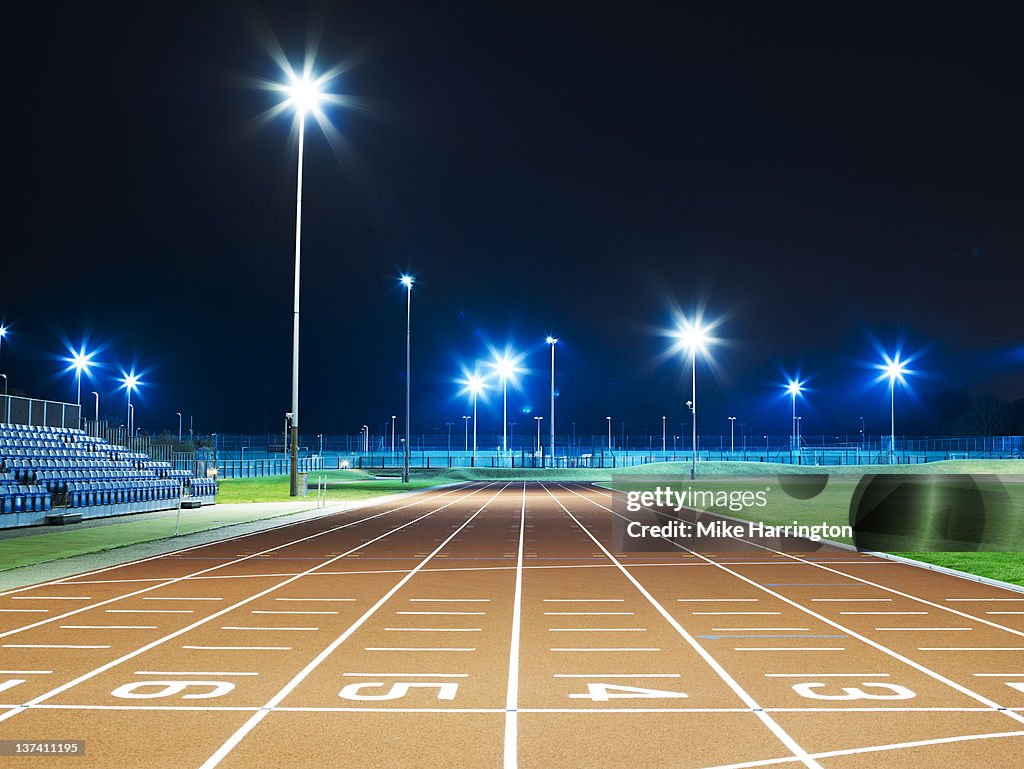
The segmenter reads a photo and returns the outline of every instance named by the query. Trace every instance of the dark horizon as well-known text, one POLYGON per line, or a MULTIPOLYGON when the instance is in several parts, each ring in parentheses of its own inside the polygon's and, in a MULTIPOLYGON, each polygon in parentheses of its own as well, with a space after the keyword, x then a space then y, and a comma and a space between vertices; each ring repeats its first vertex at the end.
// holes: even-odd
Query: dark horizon
MULTIPOLYGON (((811 388, 800 406, 805 434, 856 434, 862 415, 871 434, 888 431, 888 386, 874 382, 880 349, 914 357, 908 390, 897 390, 897 434, 933 434, 949 428, 972 396, 1024 400, 1023 220, 1024 111, 1015 95, 1018 14, 976 20, 934 10, 848 18, 833 8, 789 15, 764 7, 743 12, 630 6, 629 13, 569 3, 534 14, 515 8, 382 2, 365 7, 327 4, 318 59, 323 68, 352 56, 359 62, 335 81, 336 90, 366 98, 369 111, 329 110, 350 152, 342 164, 312 120, 307 131, 303 224, 301 432, 353 433, 403 413, 405 300, 397 275, 413 272, 413 433, 427 433, 470 412, 454 380, 491 345, 530 351, 523 392, 510 393, 509 410, 547 415, 547 334, 558 336, 558 432, 576 420, 580 432, 603 434, 606 413, 635 434, 685 420, 690 381, 685 359, 661 360, 675 311, 703 306, 727 343, 713 350, 717 370, 697 369, 701 433, 727 433, 730 414, 758 432, 789 433, 786 377, 800 374, 811 388)), ((8 179, 19 192, 0 289, 0 318, 11 327, 0 354, 12 391, 74 401, 74 378, 56 358, 86 339, 103 351, 102 412, 116 418, 124 402, 109 380, 123 367, 145 371, 135 422, 146 430, 176 429, 176 411, 194 415, 201 432, 272 432, 289 409, 295 149, 287 116, 254 131, 250 122, 276 101, 265 92, 241 87, 242 77, 281 77, 252 27, 265 22, 293 61, 301 60, 311 13, 292 4, 89 7, 61 3, 21 10, 18 26, 40 33, 14 36, 12 59, 31 64, 11 85, 29 127, 9 145, 8 179)), ((481 431, 501 425, 500 397, 480 411, 481 431)))

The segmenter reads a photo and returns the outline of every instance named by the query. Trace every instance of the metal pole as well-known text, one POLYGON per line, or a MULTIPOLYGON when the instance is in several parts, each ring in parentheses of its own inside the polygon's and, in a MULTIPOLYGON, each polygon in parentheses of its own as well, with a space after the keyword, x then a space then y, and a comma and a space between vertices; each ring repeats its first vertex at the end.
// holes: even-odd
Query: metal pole
POLYGON ((692 352, 692 447, 693 451, 692 455, 691 476, 691 481, 696 478, 697 435, 696 413, 697 409, 696 398, 696 345, 694 345, 692 352))
POLYGON ((550 447, 549 451, 551 466, 554 467, 555 457, 555 347, 557 340, 553 339, 551 343, 551 376, 550 399, 550 439, 549 443, 550 447))
POLYGON ((664 454, 667 449, 667 441, 666 424, 667 416, 663 415, 662 420, 662 433, 663 445, 662 449, 664 454))
POLYGON ((502 449, 503 453, 507 453, 507 377, 502 376, 503 394, 503 434, 502 449))
POLYGON ((407 330, 406 363, 405 434, 404 460, 402 482, 408 484, 410 471, 410 448, 411 444, 410 437, 410 402, 411 336, 411 281, 407 286, 407 330))
POLYGON ((890 464, 892 464, 895 454, 895 438, 894 415, 894 404, 895 382, 895 378, 893 378, 891 382, 891 429, 890 452, 890 464))
POLYGON ((476 452, 477 450, 477 393, 474 389, 473 396, 473 414, 472 418, 473 424, 473 450, 472 457, 475 465, 476 452))
POLYGON ((297 496, 298 492, 297 472, 298 458, 299 392, 299 341, 300 319, 300 271, 301 217, 305 108, 300 106, 299 121, 297 167, 296 212, 294 273, 293 316, 292 398, 290 485, 290 496, 297 496))
POLYGON ((611 439, 611 416, 606 417, 607 425, 608 439, 607 437, 608 449, 610 451, 612 450, 611 439))
POLYGON ((179 423, 178 438, 179 444, 182 440, 182 415, 180 412, 176 412, 178 419, 179 423))
POLYGON ((468 430, 470 417, 466 415, 463 416, 464 424, 464 451, 468 452, 468 430))

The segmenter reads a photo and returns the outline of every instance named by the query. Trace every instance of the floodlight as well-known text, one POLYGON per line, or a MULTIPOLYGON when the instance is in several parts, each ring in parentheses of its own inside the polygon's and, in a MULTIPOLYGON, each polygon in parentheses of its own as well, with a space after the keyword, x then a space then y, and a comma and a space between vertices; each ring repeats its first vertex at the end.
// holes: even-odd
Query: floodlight
POLYGON ((410 275, 403 275, 399 278, 402 285, 408 289, 410 289, 415 281, 414 277, 410 275))

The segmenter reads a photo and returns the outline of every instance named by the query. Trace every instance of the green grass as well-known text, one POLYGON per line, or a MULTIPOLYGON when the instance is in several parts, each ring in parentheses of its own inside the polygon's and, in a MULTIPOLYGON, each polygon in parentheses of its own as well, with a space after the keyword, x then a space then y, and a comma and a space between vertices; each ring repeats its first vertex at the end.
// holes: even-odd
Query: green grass
POLYGON ((958 552, 916 553, 895 553, 895 554, 922 562, 957 570, 976 575, 1024 586, 1024 553, 1014 552, 958 552))
MULTIPOLYGON (((309 477, 309 494, 314 498, 316 494, 315 486, 317 476, 325 476, 328 484, 328 499, 334 501, 359 500, 382 494, 393 493, 411 488, 422 488, 437 483, 427 478, 413 478, 407 487, 393 479, 374 481, 374 476, 361 470, 328 470, 317 473, 311 473, 309 477)), ((278 502, 289 501, 290 480, 288 476, 272 476, 253 478, 229 479, 218 481, 218 504, 227 504, 253 502, 278 502)))

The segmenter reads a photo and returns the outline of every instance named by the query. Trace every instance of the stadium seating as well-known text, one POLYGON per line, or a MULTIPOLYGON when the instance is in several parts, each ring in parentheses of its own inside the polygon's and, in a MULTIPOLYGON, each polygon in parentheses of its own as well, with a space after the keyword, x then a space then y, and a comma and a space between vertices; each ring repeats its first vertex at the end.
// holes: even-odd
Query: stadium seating
POLYGON ((47 517, 58 519, 57 512, 81 514, 85 518, 175 508, 180 498, 189 500, 191 506, 214 503, 217 490, 216 481, 194 477, 188 470, 176 470, 170 463, 155 461, 143 453, 135 452, 72 428, 0 424, 0 528, 46 522, 47 517))

